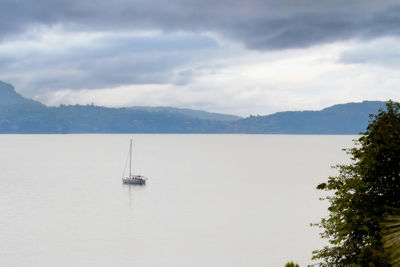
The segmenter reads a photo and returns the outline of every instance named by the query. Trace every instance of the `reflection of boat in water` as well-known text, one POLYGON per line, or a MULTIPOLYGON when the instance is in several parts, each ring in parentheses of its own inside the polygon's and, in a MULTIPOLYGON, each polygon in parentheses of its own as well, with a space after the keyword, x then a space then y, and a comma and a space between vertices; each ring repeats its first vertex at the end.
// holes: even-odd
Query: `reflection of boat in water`
MULTIPOLYGON (((133 175, 132 172, 132 139, 130 143, 129 162, 129 176, 127 177, 123 177, 122 179, 123 183, 126 184, 141 185, 145 185, 147 178, 141 175, 133 175)), ((126 164, 125 163, 125 167, 123 176, 125 175, 126 164)))

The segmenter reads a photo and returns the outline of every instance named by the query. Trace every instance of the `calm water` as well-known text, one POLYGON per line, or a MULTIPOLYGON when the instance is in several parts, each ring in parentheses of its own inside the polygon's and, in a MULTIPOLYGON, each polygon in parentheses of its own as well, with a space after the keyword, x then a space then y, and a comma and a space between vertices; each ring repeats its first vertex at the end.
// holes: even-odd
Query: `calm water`
POLYGON ((295 260, 303 266, 310 263, 311 251, 325 244, 318 236, 318 229, 308 226, 326 214, 326 205, 317 199, 322 195, 313 188, 335 171, 329 166, 348 160, 340 148, 351 147, 354 136, 237 135, 0 135, 0 266, 75 266, 214 267, 258 266, 281 267, 289 260, 295 260), (134 171, 149 177, 148 185, 142 187, 122 185, 121 178, 131 136, 134 140, 134 171))

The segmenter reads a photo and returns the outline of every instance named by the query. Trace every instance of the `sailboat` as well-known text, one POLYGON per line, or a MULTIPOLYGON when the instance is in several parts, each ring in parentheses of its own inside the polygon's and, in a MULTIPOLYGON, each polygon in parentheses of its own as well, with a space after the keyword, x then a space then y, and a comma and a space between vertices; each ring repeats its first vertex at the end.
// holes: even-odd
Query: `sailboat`
MULTIPOLYGON (((133 175, 132 172, 132 138, 130 143, 129 160, 129 175, 128 177, 124 177, 122 179, 123 183, 125 184, 144 185, 145 185, 147 179, 145 176, 139 175, 133 175)), ((123 177, 124 175, 125 175, 126 163, 125 166, 123 177)))

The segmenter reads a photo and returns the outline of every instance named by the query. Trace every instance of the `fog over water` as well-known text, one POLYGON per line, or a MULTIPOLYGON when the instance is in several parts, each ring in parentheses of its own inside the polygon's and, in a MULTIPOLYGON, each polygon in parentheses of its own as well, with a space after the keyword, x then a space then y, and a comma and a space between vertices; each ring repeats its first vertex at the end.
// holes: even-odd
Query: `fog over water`
POLYGON ((326 204, 317 199, 323 195, 314 188, 336 171, 329 166, 349 161, 342 148, 352 147, 355 136, 281 135, 0 135, 0 266, 99 266, 192 267, 215 266, 237 267, 260 266, 279 267, 292 260, 303 266, 311 263, 311 251, 322 247, 325 243, 318 235, 319 230, 308 225, 326 215, 326 204), (150 177, 147 186, 122 185, 121 180, 131 137, 134 142, 134 172, 150 177))

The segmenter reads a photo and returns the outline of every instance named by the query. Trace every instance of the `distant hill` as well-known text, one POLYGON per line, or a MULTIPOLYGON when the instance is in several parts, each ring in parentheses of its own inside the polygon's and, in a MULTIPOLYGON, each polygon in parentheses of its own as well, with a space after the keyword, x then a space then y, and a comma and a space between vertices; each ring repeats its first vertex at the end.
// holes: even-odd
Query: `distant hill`
POLYGON ((198 133, 219 132, 226 128, 224 121, 238 120, 240 117, 195 110, 163 107, 156 108, 144 107, 120 108, 109 108, 91 105, 62 105, 59 107, 47 107, 35 101, 27 99, 16 93, 14 88, 10 85, 2 82, 0 86, 0 133, 198 133))
POLYGON ((32 100, 26 99, 16 93, 12 85, 0 82, 0 133, 238 133, 261 134, 357 134, 365 130, 369 120, 369 114, 378 112, 379 108, 384 108, 385 102, 379 101, 366 101, 359 103, 351 103, 336 105, 317 111, 287 111, 264 116, 252 116, 243 119, 239 117, 231 115, 211 113, 205 111, 164 107, 154 107, 109 108, 91 105, 62 105, 58 107, 48 107, 32 100))
POLYGON ((238 116, 225 114, 216 113, 212 113, 201 110, 185 109, 181 108, 167 107, 143 107, 137 106, 139 107, 133 107, 130 109, 136 110, 140 110, 152 112, 160 112, 183 115, 188 118, 195 118, 208 120, 227 121, 236 121, 244 118, 238 116))
POLYGON ((41 103, 22 97, 20 94, 16 93, 14 88, 12 85, 0 81, 0 106, 8 105, 25 104, 29 104, 42 105, 41 103))
POLYGON ((385 102, 379 101, 365 101, 360 103, 354 103, 340 104, 329 107, 319 111, 295 111, 281 112, 265 116, 251 116, 238 122, 236 132, 249 133, 291 134, 358 134, 366 129, 369 119, 369 114, 376 113, 381 109, 385 107, 385 102))

